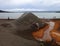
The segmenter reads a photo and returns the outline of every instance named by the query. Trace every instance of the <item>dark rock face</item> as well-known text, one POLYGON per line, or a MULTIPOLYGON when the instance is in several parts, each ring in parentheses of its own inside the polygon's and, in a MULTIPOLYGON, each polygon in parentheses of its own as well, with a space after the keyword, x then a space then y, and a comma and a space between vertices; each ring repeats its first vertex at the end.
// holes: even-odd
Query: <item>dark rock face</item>
MULTIPOLYGON (((16 24, 19 30, 23 31, 27 29, 29 29, 32 24, 32 23, 36 23, 36 22, 40 24, 40 25, 43 25, 39 18, 33 14, 31 13, 24 13, 21 17, 16 20, 16 24)), ((41 27, 42 27, 43 26, 41 26, 41 27)))
POLYGON ((46 25, 44 24, 43 24, 41 20, 36 16, 33 14, 29 12, 30 13, 24 13, 21 17, 17 19, 14 23, 15 24, 17 28, 16 29, 17 34, 22 37, 32 40, 33 39, 32 32, 37 30, 36 29, 36 28, 33 27, 32 29, 32 24, 37 22, 38 23, 40 24, 40 28, 44 27, 46 25))

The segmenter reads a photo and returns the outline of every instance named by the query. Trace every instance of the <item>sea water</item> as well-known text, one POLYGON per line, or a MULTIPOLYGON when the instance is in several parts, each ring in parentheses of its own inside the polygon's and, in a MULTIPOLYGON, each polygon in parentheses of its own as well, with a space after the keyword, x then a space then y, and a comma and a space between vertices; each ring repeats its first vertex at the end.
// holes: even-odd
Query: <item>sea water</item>
MULTIPOLYGON (((25 13, 0 13, 0 19, 8 19, 8 17, 11 19, 16 19, 18 18, 23 14, 25 13)), ((60 13, 32 13, 35 14, 37 17, 42 18, 51 18, 49 19, 56 17, 56 18, 60 18, 60 13)))

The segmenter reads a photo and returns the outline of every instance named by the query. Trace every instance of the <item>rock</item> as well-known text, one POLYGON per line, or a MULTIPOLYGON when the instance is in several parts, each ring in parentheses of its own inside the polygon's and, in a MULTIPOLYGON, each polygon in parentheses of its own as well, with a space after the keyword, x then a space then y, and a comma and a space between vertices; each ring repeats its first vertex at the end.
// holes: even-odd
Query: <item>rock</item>
POLYGON ((25 13, 20 17, 16 20, 15 20, 14 24, 16 25, 16 29, 17 35, 18 35, 25 38, 32 40, 33 39, 32 32, 36 30, 37 29, 34 29, 30 26, 32 26, 32 23, 36 23, 36 22, 40 24, 41 25, 40 28, 46 25, 44 24, 43 24, 41 20, 36 16, 32 13, 28 12, 30 13, 25 13))
POLYGON ((32 33, 32 32, 36 30, 32 30, 34 29, 30 26, 32 26, 32 23, 36 22, 35 23, 37 22, 43 26, 39 26, 42 27, 46 24, 41 23, 43 22, 41 21, 40 20, 38 17, 31 13, 24 13, 21 17, 14 21, 8 23, 8 22, 1 25, 0 26, 0 46, 41 46, 39 44, 41 43, 39 43, 33 38, 32 33))

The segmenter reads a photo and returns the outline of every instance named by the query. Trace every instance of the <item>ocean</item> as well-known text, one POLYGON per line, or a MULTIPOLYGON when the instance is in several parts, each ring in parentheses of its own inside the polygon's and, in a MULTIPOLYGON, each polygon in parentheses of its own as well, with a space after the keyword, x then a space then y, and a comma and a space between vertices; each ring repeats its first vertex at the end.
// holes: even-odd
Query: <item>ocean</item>
MULTIPOLYGON (((55 18, 60 18, 60 13, 32 13, 35 14, 37 17, 42 18, 48 18, 49 19, 53 18, 57 17, 55 18)), ((23 14, 25 13, 0 13, 0 19, 8 19, 8 17, 11 19, 16 19, 18 18, 23 14)))

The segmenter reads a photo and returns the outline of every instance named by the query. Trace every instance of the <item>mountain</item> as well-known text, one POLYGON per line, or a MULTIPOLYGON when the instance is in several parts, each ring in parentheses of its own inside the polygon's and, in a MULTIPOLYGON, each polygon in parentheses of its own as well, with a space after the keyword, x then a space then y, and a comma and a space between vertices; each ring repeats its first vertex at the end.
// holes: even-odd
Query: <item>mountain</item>
POLYGON ((0 13, 9 13, 9 11, 6 11, 0 10, 0 13))
POLYGON ((60 11, 56 11, 56 13, 60 13, 60 11))
POLYGON ((23 13, 28 12, 39 13, 60 13, 60 11, 37 11, 29 10, 31 11, 27 10, 0 10, 0 13, 23 13))

